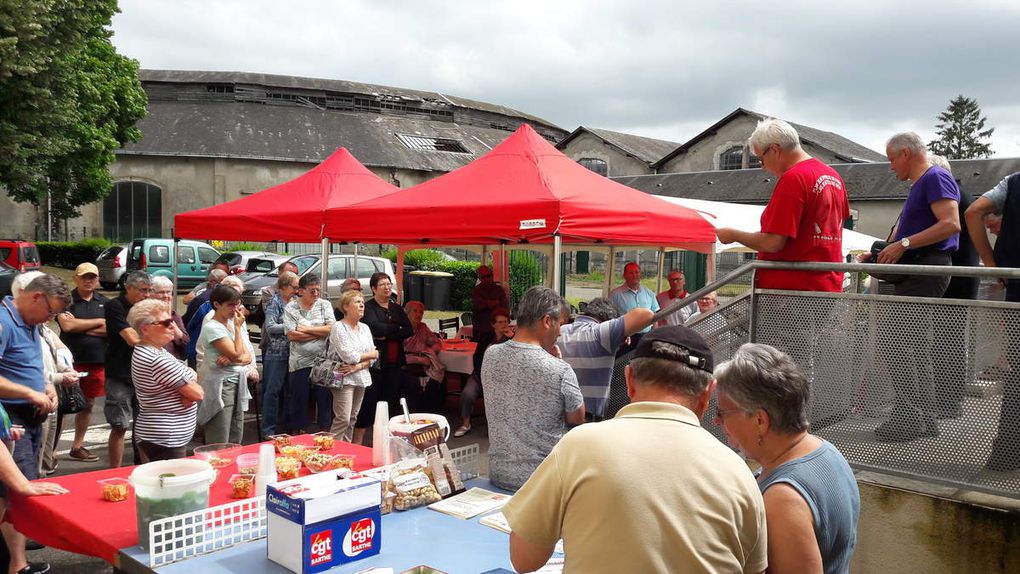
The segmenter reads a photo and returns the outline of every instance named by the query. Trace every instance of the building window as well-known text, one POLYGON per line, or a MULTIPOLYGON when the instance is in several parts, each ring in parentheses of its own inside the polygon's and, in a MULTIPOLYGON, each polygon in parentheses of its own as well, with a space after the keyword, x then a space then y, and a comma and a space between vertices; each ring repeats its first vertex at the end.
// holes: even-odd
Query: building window
POLYGON ((470 154, 471 152, 462 145, 459 141, 451 139, 437 138, 406 134, 396 134, 399 140, 409 149, 421 151, 441 151, 446 152, 470 154))
POLYGON ((608 176, 608 165, 606 161, 594 158, 582 158, 577 161, 581 166, 602 176, 608 176))
POLYGON ((732 170, 741 169, 743 166, 743 146, 733 146, 720 154, 719 159, 719 170, 732 170))
POLYGON ((105 199, 103 205, 104 237, 114 241, 129 241, 135 238, 146 237, 164 237, 162 226, 162 212, 161 189, 157 186, 141 182, 115 182, 112 192, 105 199))

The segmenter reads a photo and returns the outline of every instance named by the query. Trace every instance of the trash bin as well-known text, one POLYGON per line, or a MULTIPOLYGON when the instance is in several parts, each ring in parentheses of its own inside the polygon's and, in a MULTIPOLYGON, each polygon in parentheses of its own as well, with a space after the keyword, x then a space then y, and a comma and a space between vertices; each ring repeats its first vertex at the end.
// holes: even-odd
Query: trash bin
POLYGON ((449 308, 450 304, 450 296, 454 276, 450 273, 434 271, 435 272, 422 272, 424 276, 423 288, 425 297, 424 302, 427 309, 432 310, 445 310, 449 308))
POLYGON ((405 275, 405 302, 413 300, 425 303, 424 291, 424 282, 426 275, 430 272, 422 271, 413 271, 405 275))

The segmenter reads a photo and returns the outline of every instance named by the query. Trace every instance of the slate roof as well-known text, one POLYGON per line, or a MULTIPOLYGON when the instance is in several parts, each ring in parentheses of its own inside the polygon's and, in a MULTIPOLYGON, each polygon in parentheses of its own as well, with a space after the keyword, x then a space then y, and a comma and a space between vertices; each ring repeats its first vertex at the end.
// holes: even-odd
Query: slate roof
POLYGON ((628 154, 650 165, 678 147, 680 143, 602 129, 580 126, 555 145, 561 151, 571 141, 583 133, 587 132, 628 154))
MULTIPOLYGON (((734 170, 625 176, 613 177, 614 181, 651 194, 707 200, 741 203, 766 204, 769 199, 777 178, 761 169, 734 170)), ((877 163, 838 164, 830 166, 843 177, 851 201, 890 200, 903 201, 907 196, 909 185, 896 179, 887 162, 877 163)), ((1005 177, 1020 170, 1020 158, 954 160, 950 164, 963 192, 975 197, 990 189, 1005 177)))
MULTIPOLYGON (((802 142, 813 144, 828 150, 848 162, 880 162, 888 160, 884 155, 850 140, 838 134, 803 125, 789 122, 797 130, 802 142)), ((769 117, 763 114, 742 108, 736 110, 658 160, 651 167, 658 168, 670 160, 684 153, 700 141, 714 135, 719 128, 741 115, 747 115, 759 120, 769 117)))
POLYGON ((524 121, 548 137, 560 138, 566 132, 542 120, 504 107, 431 93, 338 81, 255 74, 142 70, 140 76, 150 96, 147 116, 138 123, 143 138, 117 151, 122 155, 173 156, 253 159, 319 163, 339 147, 346 147, 366 166, 445 172, 460 168, 504 140, 524 121), (367 94, 361 101, 379 102, 369 90, 388 90, 389 98, 442 98, 449 102, 424 102, 429 109, 454 110, 453 117, 441 122, 422 113, 396 114, 322 108, 311 103, 235 101, 234 95, 205 92, 208 85, 241 85, 246 86, 275 86, 294 90, 297 95, 325 86, 333 93, 367 94), (456 140, 468 153, 412 149, 400 141, 397 134, 456 140), (474 114, 471 124, 457 122, 457 115, 474 114), (502 127, 498 129, 485 122, 490 118, 502 127))

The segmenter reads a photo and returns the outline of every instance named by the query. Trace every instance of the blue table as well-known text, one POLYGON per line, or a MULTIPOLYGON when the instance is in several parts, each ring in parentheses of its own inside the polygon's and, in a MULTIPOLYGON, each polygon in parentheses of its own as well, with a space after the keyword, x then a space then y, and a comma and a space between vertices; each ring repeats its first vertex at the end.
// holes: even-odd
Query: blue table
MULTIPOLYGON (((480 524, 479 517, 464 521, 423 507, 405 512, 395 511, 382 517, 382 545, 381 554, 327 571, 338 574, 355 573, 373 566, 393 568, 396 573, 420 565, 427 565, 450 574, 476 574, 499 568, 512 569, 509 558, 509 537, 504 533, 480 524)), ((155 570, 149 567, 149 554, 139 547, 123 548, 120 552, 120 571, 131 574, 229 574, 287 573, 291 572, 267 558, 267 541, 262 539, 213 553, 167 565, 155 570)), ((497 490, 487 479, 473 479, 466 486, 497 490)))

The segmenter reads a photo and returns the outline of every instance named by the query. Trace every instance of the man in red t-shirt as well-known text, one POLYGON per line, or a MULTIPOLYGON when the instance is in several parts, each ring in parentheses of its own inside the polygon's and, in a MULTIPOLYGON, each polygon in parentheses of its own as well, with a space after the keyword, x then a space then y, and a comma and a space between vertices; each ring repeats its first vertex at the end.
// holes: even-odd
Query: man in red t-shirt
MULTIPOLYGON (((761 121, 749 139, 751 150, 759 159, 763 169, 778 177, 772 196, 761 217, 761 232, 747 232, 729 228, 717 228, 717 236, 722 243, 738 242, 757 251, 760 260, 792 261, 842 262, 842 236, 843 222, 850 214, 844 183, 836 171, 803 151, 796 129, 781 120, 769 118, 761 121)), ((782 270, 759 270, 756 275, 757 288, 838 292, 842 290, 843 273, 782 270)))

